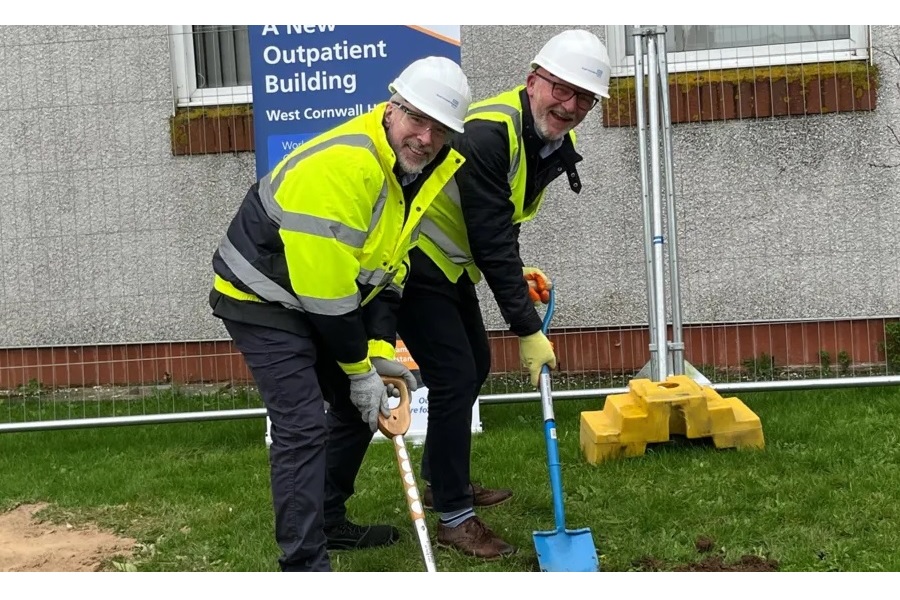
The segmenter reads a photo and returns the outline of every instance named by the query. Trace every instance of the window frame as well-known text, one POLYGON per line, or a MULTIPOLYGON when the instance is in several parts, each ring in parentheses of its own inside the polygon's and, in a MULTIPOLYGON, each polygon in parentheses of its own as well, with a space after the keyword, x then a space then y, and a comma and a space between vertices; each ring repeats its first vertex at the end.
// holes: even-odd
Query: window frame
POLYGON ((252 85, 211 88, 198 88, 196 84, 196 73, 192 25, 169 25, 170 51, 172 62, 173 83, 176 107, 190 107, 239 104, 252 104, 252 85))
MULTIPOLYGON (((757 67, 869 59, 870 28, 866 25, 850 25, 850 39, 749 46, 697 51, 667 52, 667 64, 670 72, 689 72, 750 67, 757 67)), ((609 26, 607 28, 607 43, 611 64, 611 77, 635 76, 634 56, 625 55, 627 37, 632 26, 609 26)))

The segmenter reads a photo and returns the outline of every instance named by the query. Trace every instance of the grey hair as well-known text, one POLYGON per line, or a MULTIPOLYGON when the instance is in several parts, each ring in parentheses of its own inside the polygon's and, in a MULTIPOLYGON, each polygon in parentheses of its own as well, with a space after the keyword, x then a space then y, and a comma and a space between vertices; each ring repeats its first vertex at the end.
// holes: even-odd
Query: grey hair
MULTIPOLYGON (((404 103, 404 98, 400 94, 395 92, 388 100, 388 104, 395 103, 404 103)), ((386 128, 388 127, 387 118, 387 113, 385 112, 382 123, 382 125, 386 128)))

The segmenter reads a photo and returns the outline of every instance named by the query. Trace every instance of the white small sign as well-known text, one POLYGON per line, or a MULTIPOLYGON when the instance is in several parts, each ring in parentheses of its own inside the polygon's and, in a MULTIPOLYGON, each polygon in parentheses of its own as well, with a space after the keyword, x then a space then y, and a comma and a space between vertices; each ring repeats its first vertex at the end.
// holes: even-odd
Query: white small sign
MULTIPOLYGON (((423 444, 426 436, 428 416, 428 388, 423 386, 412 392, 410 400, 411 420, 409 429, 404 436, 405 441, 415 444, 423 444)), ((472 433, 482 433, 482 426, 478 401, 476 401, 472 410, 472 433)), ((271 446, 271 421, 267 415, 266 420, 265 443, 267 448, 271 446)), ((383 441, 387 439, 380 431, 376 431, 373 441, 383 441)), ((393 399, 392 408, 397 406, 398 399, 393 399)))
MULTIPOLYGON (((410 401, 411 415, 411 424, 404 438, 414 444, 424 443, 427 431, 428 409, 428 388, 421 384, 421 378, 419 374, 419 369, 402 340, 398 339, 396 347, 396 359, 408 367, 417 378, 420 385, 417 390, 411 393, 410 401)), ((482 426, 478 400, 475 401, 472 411, 472 433, 482 433, 482 426)), ((270 432, 271 422, 267 415, 266 421, 265 443, 268 448, 271 444, 270 432)), ((373 441, 383 441, 387 439, 380 431, 376 431, 373 441)), ((395 408, 399 403, 399 399, 392 399, 390 407, 395 408)))
MULTIPOLYGON (((427 430, 428 414, 428 387, 422 386, 410 394, 411 423, 408 431, 404 436, 405 440, 415 444, 424 443, 427 430)), ((476 400, 472 410, 472 433, 482 433, 479 405, 476 400)), ((383 441, 387 439, 379 430, 372 441, 383 441)), ((398 402, 395 398, 390 407, 395 407, 398 402)))

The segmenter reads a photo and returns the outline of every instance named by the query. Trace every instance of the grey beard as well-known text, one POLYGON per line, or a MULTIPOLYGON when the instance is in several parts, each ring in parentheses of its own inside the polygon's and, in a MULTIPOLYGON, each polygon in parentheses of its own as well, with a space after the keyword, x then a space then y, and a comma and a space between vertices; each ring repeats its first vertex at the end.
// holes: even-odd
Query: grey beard
POLYGON ((426 163, 425 162, 422 166, 415 170, 411 170, 407 169, 403 162, 398 159, 398 164, 402 172, 409 175, 415 175, 420 174, 423 170, 426 163))
POLYGON ((554 142, 562 139, 568 134, 568 130, 555 137, 553 137, 545 130, 544 125, 545 117, 543 121, 536 119, 534 120, 535 124, 535 129, 541 139, 545 142, 554 142))
POLYGON ((420 166, 414 170, 409 170, 403 163, 404 161, 400 160, 398 152, 398 164, 403 172, 407 174, 413 175, 421 173, 424 169, 424 168, 430 161, 422 159, 420 166))

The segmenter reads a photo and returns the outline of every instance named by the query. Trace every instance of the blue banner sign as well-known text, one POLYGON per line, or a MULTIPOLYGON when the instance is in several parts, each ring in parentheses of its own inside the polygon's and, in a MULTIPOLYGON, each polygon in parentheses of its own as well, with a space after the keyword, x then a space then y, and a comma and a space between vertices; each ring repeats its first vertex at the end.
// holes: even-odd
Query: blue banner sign
POLYGON ((460 26, 265 25, 249 26, 252 84, 254 135, 257 177, 263 177, 285 156, 302 143, 353 117, 368 111, 389 98, 388 85, 410 62, 435 54, 460 62, 460 26))

